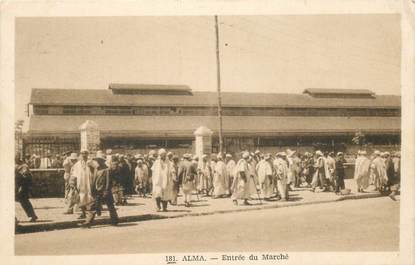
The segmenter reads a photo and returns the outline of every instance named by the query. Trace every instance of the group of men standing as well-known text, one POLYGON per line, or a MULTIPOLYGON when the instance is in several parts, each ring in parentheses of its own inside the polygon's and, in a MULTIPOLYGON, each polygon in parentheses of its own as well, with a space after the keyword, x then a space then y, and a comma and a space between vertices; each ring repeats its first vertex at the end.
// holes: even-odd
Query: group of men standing
MULTIPOLYGON (((105 155, 101 150, 90 156, 88 150, 82 150, 79 157, 75 152, 68 155, 62 163, 64 170, 66 207, 65 214, 73 214, 76 207, 82 211, 78 219, 85 219, 82 227, 89 227, 97 214, 101 215, 102 204, 106 203, 113 226, 118 224, 118 216, 114 205, 127 205, 126 194, 136 192, 139 196, 146 197, 150 195, 155 201, 157 211, 167 211, 168 204, 177 205, 179 192, 183 193, 185 207, 191 207, 192 196, 206 195, 215 198, 231 198, 234 204, 250 205, 249 200, 253 197, 269 200, 289 200, 289 191, 296 187, 304 187, 322 191, 333 191, 339 195, 345 188, 344 180, 345 174, 345 160, 342 152, 324 154, 319 150, 314 153, 305 152, 302 156, 289 149, 285 152, 279 152, 274 155, 261 153, 258 149, 254 154, 247 151, 241 152, 241 157, 236 163, 231 154, 217 154, 197 156, 187 153, 180 157, 161 148, 158 152, 152 150, 146 155, 126 156, 117 154, 113 155, 111 150, 107 150, 105 155)), ((375 151, 370 159, 365 151, 359 151, 355 163, 354 177, 357 184, 357 192, 362 192, 371 184, 380 192, 389 191, 392 200, 399 190, 400 176, 400 155, 375 151)), ((31 177, 28 165, 16 157, 16 200, 20 201, 31 221, 36 221, 37 217, 28 198, 31 177)))
POLYGON ((78 219, 85 219, 85 222, 80 225, 83 227, 89 227, 92 223, 96 215, 101 215, 102 202, 106 204, 110 215, 112 225, 118 225, 118 216, 114 204, 114 198, 113 191, 117 192, 117 178, 115 177, 119 169, 112 166, 107 166, 107 161, 101 151, 98 151, 93 159, 90 159, 88 150, 82 150, 80 153, 80 158, 78 158, 76 153, 72 153, 71 156, 66 159, 63 164, 65 171, 64 175, 65 181, 65 197, 67 201, 67 209, 64 214, 70 214, 74 213, 74 207, 76 206, 81 209, 81 214, 78 219))
POLYGON ((357 192, 364 192, 364 189, 367 189, 369 185, 373 185, 375 189, 383 193, 388 192, 391 199, 395 200, 395 197, 399 191, 400 187, 400 172, 401 168, 400 163, 400 153, 396 151, 393 155, 387 152, 374 151, 370 158, 367 156, 367 152, 363 150, 359 150, 355 162, 355 171, 354 178, 357 183, 357 192))

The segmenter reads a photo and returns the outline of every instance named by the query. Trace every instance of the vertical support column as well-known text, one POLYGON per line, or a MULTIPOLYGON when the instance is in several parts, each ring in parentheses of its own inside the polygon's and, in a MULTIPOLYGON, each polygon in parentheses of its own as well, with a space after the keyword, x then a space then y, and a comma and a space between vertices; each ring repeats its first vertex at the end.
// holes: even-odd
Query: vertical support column
POLYGON ((81 150, 86 149, 90 151, 90 152, 94 152, 100 149, 100 133, 99 129, 98 124, 93 121, 89 120, 87 120, 79 127, 80 133, 80 144, 81 150))

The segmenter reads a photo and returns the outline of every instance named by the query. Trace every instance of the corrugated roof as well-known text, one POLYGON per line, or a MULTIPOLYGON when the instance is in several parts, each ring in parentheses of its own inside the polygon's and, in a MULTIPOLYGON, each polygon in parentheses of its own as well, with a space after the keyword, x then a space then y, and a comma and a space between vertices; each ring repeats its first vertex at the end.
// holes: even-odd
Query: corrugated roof
MULTIPOLYGON (((214 92, 193 92, 193 96, 183 95, 113 95, 110 90, 76 89, 32 89, 32 91, 30 103, 36 105, 57 105, 110 106, 216 106, 217 102, 217 94, 214 92)), ((282 94, 260 93, 226 92, 222 92, 222 103, 224 107, 323 107, 347 107, 354 108, 358 107, 377 108, 401 108, 400 96, 390 95, 379 95, 374 98, 341 98, 334 100, 330 98, 315 98, 305 94, 282 94)))
MULTIPOLYGON (((97 123, 103 135, 120 135, 133 134, 139 136, 155 136, 159 137, 164 136, 170 137, 177 136, 191 136, 196 129, 201 126, 205 126, 217 133, 218 129, 218 124, 217 117, 205 116, 174 116, 172 117, 160 116, 53 116, 34 115, 30 118, 29 134, 56 133, 79 133, 78 127, 87 120, 92 120, 97 123)), ((223 128, 225 135, 242 135, 246 134, 253 135, 274 135, 284 133, 337 133, 354 132, 359 129, 364 132, 385 133, 395 133, 400 132, 400 117, 323 117, 259 117, 225 116, 223 119, 223 128)))

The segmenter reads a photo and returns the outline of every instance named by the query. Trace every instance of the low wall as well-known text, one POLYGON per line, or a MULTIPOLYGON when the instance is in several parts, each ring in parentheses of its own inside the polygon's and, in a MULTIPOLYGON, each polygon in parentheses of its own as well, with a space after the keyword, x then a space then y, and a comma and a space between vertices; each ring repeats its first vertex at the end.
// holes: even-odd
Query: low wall
POLYGON ((64 169, 30 169, 33 176, 33 183, 32 196, 35 198, 58 197, 64 197, 64 179, 63 177, 64 173, 64 169))
POLYGON ((344 164, 345 170, 345 179, 352 179, 354 177, 354 173, 355 165, 354 163, 346 163, 344 164))

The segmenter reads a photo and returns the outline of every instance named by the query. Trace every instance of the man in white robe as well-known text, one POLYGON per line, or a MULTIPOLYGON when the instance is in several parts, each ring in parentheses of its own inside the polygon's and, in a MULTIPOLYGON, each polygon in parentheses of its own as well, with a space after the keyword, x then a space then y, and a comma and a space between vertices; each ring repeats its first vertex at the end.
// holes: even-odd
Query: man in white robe
POLYGON ((38 168, 44 169, 51 168, 52 166, 51 156, 50 152, 48 152, 45 157, 41 158, 40 165, 40 167, 38 168))
POLYGON ((278 191, 279 191, 281 198, 282 201, 287 201, 288 199, 288 171, 289 171, 288 167, 288 163, 286 159, 286 152, 276 153, 276 158, 274 161, 273 166, 274 166, 277 178, 278 191))
POLYGON ((316 154, 316 156, 314 160, 314 173, 312 183, 311 182, 313 192, 316 191, 317 186, 319 186, 322 191, 326 191, 326 179, 327 169, 325 161, 323 154, 320 150, 317 150, 315 154, 316 154))
POLYGON ((157 211, 163 210, 165 212, 167 211, 167 207, 168 201, 174 200, 174 193, 173 188, 174 190, 173 175, 174 171, 172 163, 167 159, 167 153, 165 149, 160 149, 158 153, 159 156, 152 166, 151 171, 152 169, 152 182, 153 186, 152 195, 156 201, 157 211))
POLYGON ((260 188, 262 195, 265 200, 269 200, 272 196, 274 189, 273 177, 273 173, 272 166, 270 162, 271 156, 270 154, 266 154, 264 158, 258 163, 256 167, 258 178, 260 188))
POLYGON ((225 197, 229 192, 226 180, 227 171, 226 170, 226 165, 223 160, 223 156, 220 152, 217 156, 217 162, 215 163, 215 167, 213 170, 214 174, 213 179, 213 198, 218 198, 225 197))
POLYGON ((388 180, 386 172, 386 167, 384 159, 381 157, 381 153, 380 152, 376 150, 374 153, 375 157, 371 163, 371 167, 373 175, 375 188, 377 190, 382 190, 385 185, 386 185, 388 180))
MULTIPOLYGON (((254 156, 251 155, 248 160, 249 178, 248 177, 249 196, 258 196, 259 188, 259 184, 258 177, 256 169, 257 162, 254 157, 254 156)), ((262 156, 264 155, 260 154, 258 154, 262 156)))
POLYGON ((210 164, 208 160, 208 156, 204 153, 201 160, 198 164, 198 175, 196 183, 197 183, 197 189, 198 193, 204 193, 209 196, 209 191, 210 189, 209 184, 210 184, 209 180, 211 177, 213 167, 211 169, 210 164))
POLYGON ((369 186, 370 166, 371 162, 370 161, 366 156, 366 151, 362 151, 358 150, 358 156, 355 161, 355 165, 354 178, 356 182, 357 186, 357 192, 364 192, 364 188, 365 189, 369 186))
POLYGON ((329 190, 330 190, 334 191, 335 187, 335 178, 336 166, 336 162, 334 158, 334 152, 330 152, 325 159, 326 175, 326 182, 328 186, 329 190))
POLYGON ((234 204, 238 206, 238 199, 240 199, 244 201, 244 205, 251 205, 248 202, 249 196, 250 198, 249 179, 250 174, 248 165, 249 153, 247 152, 243 152, 242 157, 238 162, 235 170, 236 174, 234 180, 232 184, 232 199, 234 204))
POLYGON ((88 160, 89 151, 85 149, 81 151, 81 158, 73 167, 73 174, 76 179, 77 189, 79 193, 79 207, 82 211, 80 218, 81 219, 86 217, 86 212, 94 202, 91 191, 91 183, 93 182, 94 172, 94 168, 96 167, 92 161, 88 160))
POLYGON ((236 164, 234 160, 232 159, 232 155, 228 153, 229 154, 226 154, 225 162, 226 164, 227 176, 226 178, 228 186, 229 191, 229 195, 231 192, 231 186, 233 182, 235 175, 235 170, 236 164))

